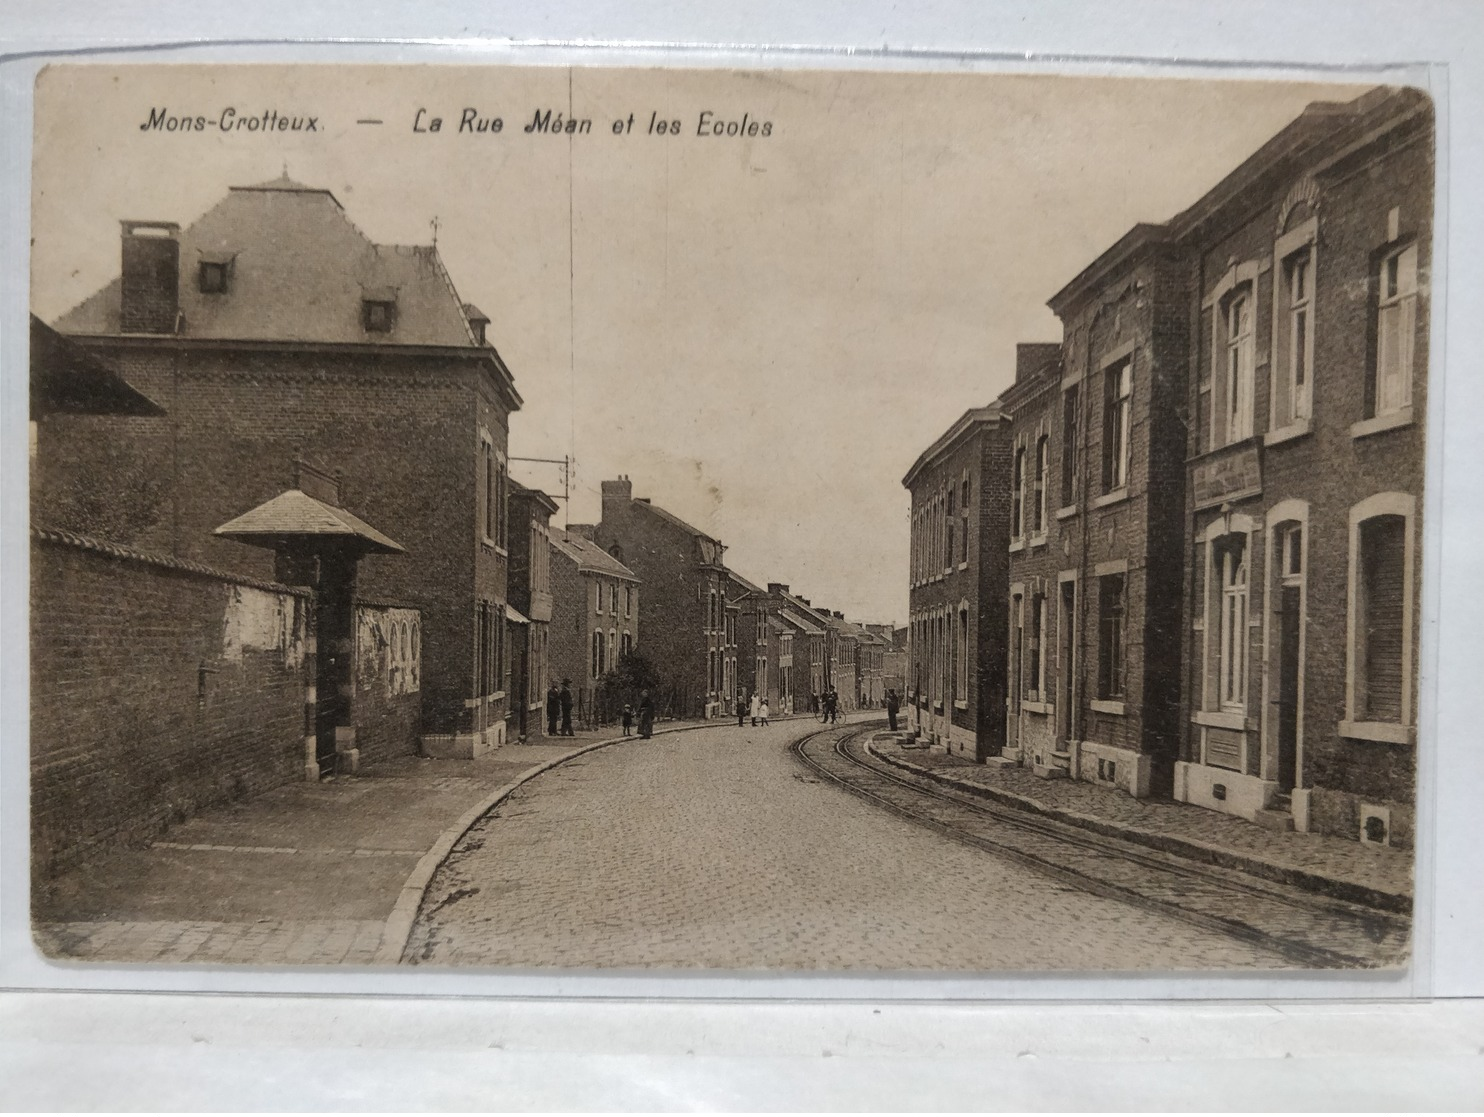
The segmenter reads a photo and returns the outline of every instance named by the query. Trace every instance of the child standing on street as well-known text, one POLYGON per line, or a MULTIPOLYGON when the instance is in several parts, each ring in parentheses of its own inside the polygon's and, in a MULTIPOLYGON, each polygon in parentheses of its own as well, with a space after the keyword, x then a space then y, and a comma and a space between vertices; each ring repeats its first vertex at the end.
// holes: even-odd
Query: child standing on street
POLYGON ((759 716, 761 725, 767 726, 769 721, 770 709, 768 700, 763 698, 759 707, 759 716))
POLYGON ((622 709, 622 726, 623 736, 627 737, 631 735, 631 729, 633 721, 633 709, 632 705, 626 703, 622 709))

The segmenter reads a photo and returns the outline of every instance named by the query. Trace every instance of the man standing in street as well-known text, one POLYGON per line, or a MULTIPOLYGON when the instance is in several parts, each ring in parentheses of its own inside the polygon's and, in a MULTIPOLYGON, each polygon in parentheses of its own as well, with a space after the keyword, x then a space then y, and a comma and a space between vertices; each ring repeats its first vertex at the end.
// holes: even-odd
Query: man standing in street
POLYGON ((561 710, 560 692, 554 683, 549 686, 546 694, 545 707, 547 722, 547 737, 555 737, 558 733, 558 720, 561 710))
POLYGON ((573 698, 570 688, 570 680, 564 678, 559 696, 559 703, 561 715, 561 736, 574 736, 571 719, 573 703, 573 698))
POLYGON ((758 694, 754 691, 750 701, 750 709, 751 723, 754 727, 758 725, 759 712, 760 706, 760 699, 758 694))
POLYGON ((888 689, 885 701, 889 724, 890 732, 896 732, 898 726, 899 700, 894 689, 888 689))

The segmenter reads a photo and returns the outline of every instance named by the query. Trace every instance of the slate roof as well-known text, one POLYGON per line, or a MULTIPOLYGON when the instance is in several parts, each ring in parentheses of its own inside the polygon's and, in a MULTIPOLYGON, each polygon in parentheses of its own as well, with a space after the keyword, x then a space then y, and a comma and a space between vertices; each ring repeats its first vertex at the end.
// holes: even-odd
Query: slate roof
POLYGON ((789 609, 780 609, 779 616, 798 629, 808 635, 822 635, 824 630, 789 609))
POLYGON ((30 319, 30 409, 32 416, 56 412, 145 416, 162 416, 166 411, 131 385, 121 376, 95 356, 62 336, 32 315, 30 319))
MULTIPOLYGON (((300 184, 285 176, 269 182, 230 188, 226 196, 180 234, 179 306, 184 319, 179 336, 209 339, 477 347, 474 330, 434 245, 376 245, 352 223, 331 191, 300 184), (395 291, 396 309, 394 327, 386 332, 366 331, 362 318, 362 296, 395 291), (227 292, 203 294, 196 279, 199 262, 231 260, 227 292)), ((114 280, 56 321, 56 329, 70 334, 111 335, 120 333, 120 279, 114 280)))
POLYGON ((271 540, 299 536, 341 537, 358 539, 366 550, 384 553, 404 553, 403 547, 345 509, 325 503, 297 489, 290 489, 214 530, 213 534, 245 542, 263 544, 271 540))
POLYGON ((735 571, 728 568, 727 574, 730 580, 734 582, 747 594, 755 594, 764 595, 765 591, 735 571))
POLYGON ((553 547, 577 564, 579 571, 595 572, 640 583, 639 578, 627 567, 594 543, 569 531, 553 528, 551 532, 551 542, 553 547))

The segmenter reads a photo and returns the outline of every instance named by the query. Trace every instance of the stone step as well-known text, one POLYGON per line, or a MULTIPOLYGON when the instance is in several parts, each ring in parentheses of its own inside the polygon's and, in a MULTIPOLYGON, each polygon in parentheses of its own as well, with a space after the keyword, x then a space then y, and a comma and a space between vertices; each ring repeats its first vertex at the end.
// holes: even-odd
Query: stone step
POLYGON ((1068 769, 1058 766, 1050 766, 1035 764, 1032 768, 1032 773, 1037 777, 1043 779, 1064 779, 1069 777, 1068 769))
POLYGON ((1269 808, 1257 810, 1254 815, 1253 820, 1255 824, 1262 828, 1279 832, 1290 832, 1295 829, 1292 815, 1286 811, 1269 808))

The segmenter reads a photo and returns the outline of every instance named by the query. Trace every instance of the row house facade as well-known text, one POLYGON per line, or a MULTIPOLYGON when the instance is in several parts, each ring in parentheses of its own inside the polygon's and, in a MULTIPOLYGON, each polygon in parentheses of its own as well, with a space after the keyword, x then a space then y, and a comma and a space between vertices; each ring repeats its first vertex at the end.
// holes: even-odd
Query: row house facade
POLYGON ((57 528, 99 529, 124 546, 258 580, 274 578, 274 553, 214 529, 282 494, 290 462, 312 461, 335 479, 343 502, 402 546, 360 572, 357 593, 417 608, 421 615, 421 747, 431 755, 472 755, 505 741, 508 709, 506 460, 509 417, 521 404, 510 372, 487 336, 488 317, 460 299, 435 247, 375 244, 355 226, 332 192, 284 178, 235 188, 187 228, 171 220, 121 222, 121 274, 53 324, 58 332, 117 370, 149 397, 169 401, 168 413, 124 423, 112 416, 57 416, 47 422, 68 424, 67 451, 42 462, 38 482, 49 492, 57 528))
POLYGON ((1005 639, 1008 506, 1005 483, 1010 459, 1010 418, 996 402, 967 412, 919 457, 902 481, 911 495, 910 600, 906 644, 905 693, 909 726, 944 751, 982 761, 1002 754, 1005 744, 1005 639))
POLYGON ((813 611, 807 600, 791 594, 787 585, 770 583, 770 592, 776 592, 780 601, 779 616, 793 632, 793 682, 795 690, 795 712, 818 712, 820 698, 828 686, 828 652, 831 630, 821 615, 813 611))
POLYGON ((1018 381, 1003 397, 1015 434, 1008 476, 1010 499, 1006 756, 1048 777, 1072 777, 1120 789, 1136 797, 1171 794, 1178 748, 1180 585, 1184 446, 1182 415, 1186 369, 1182 265, 1163 226, 1139 225, 1050 300, 1065 332, 1059 359, 1020 363, 1018 381))
POLYGON ((569 681, 579 717, 590 720, 598 716, 597 702, 602 679, 616 668, 621 658, 638 651, 641 619, 641 582, 634 572, 591 540, 575 532, 549 528, 549 553, 552 600, 549 648, 550 679, 554 684, 569 681))
POLYGON ((1187 520, 1185 557, 1184 738, 1174 797, 1278 828, 1316 831, 1381 844, 1411 846, 1414 824, 1422 511, 1434 137, 1431 103, 1417 91, 1381 89, 1344 105, 1316 105, 1176 223, 1189 249, 1192 271, 1187 520))
POLYGON ((728 644, 727 574, 722 543, 644 498, 635 498, 629 477, 602 481, 602 521, 590 528, 592 541, 633 572, 651 592, 645 593, 641 618, 646 637, 645 654, 662 679, 657 713, 677 717, 714 717, 730 713, 731 699, 723 666, 737 653, 736 644, 728 644))
POLYGON ((859 666, 862 630, 845 619, 841 611, 821 611, 830 632, 828 686, 836 691, 841 711, 858 708, 860 695, 859 666))
MULTIPOLYGON (((1417 675, 1434 128, 1430 102, 1415 90, 1379 89, 1346 104, 1314 104, 1190 208, 1164 225, 1137 225, 1049 301, 1064 326, 1060 351, 1020 349, 1015 382, 996 403, 1007 422, 1007 453, 988 484, 1007 496, 1002 628, 1004 735, 999 763, 1023 764, 1045 778, 1078 778, 1138 796, 1163 796, 1268 825, 1407 847, 1415 826, 1417 675)), ((948 615, 974 601, 950 583, 947 481, 932 472, 942 439, 907 476, 914 495, 908 685, 914 727, 959 753, 958 693, 983 701, 959 668, 968 657, 948 615)))
POLYGON ((510 614, 510 738, 525 739, 542 736, 544 728, 544 700, 551 678, 549 650, 553 602, 551 582, 551 517, 558 510, 554 499, 541 491, 527 488, 511 480, 508 499, 510 552, 508 603, 510 614))

